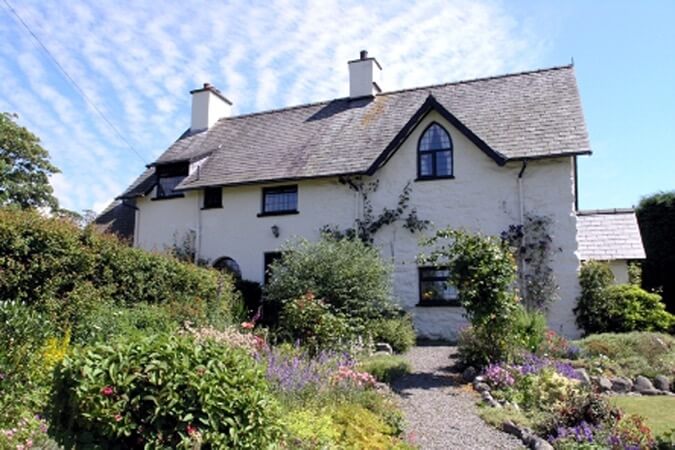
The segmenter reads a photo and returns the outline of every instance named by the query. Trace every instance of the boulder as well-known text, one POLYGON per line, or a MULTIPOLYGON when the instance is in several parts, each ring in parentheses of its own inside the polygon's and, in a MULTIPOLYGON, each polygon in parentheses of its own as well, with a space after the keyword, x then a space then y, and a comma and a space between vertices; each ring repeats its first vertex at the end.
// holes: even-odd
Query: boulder
POLYGON ((670 379, 664 375, 660 375, 656 376, 653 383, 655 388, 664 391, 669 391, 671 386, 670 385, 670 379))
POLYGON ((390 355, 393 354, 393 350, 390 344, 386 343, 375 343, 375 352, 378 353, 382 352, 390 355))
POLYGON ((493 398, 489 391, 482 391, 481 395, 483 402, 494 408, 502 408, 502 405, 493 398))
POLYGON ((474 389, 479 392, 489 392, 490 388, 488 387, 490 386, 485 383, 475 383, 474 385, 474 389))
POLYGON ((612 381, 606 377, 602 376, 601 376, 597 378, 597 385, 600 391, 603 392, 607 392, 611 390, 612 390, 612 381))
POLYGON ((544 439, 540 437, 535 437, 532 443, 530 443, 530 449, 535 450, 554 450, 554 447, 548 442, 544 439))
POLYGON ((469 366, 463 371, 462 375, 463 379, 467 382, 471 382, 475 379, 478 374, 477 370, 474 366, 469 366))
POLYGON ((583 384, 588 385, 591 383, 591 380, 586 369, 583 368, 579 368, 575 370, 575 371, 578 376, 578 377, 583 384))
POLYGON ((486 377, 483 375, 479 375, 475 377, 473 381, 475 383, 473 384, 478 383, 484 382, 486 381, 486 377))
POLYGON ((647 378, 643 376, 638 376, 636 379, 632 389, 634 391, 644 395, 655 395, 656 391, 654 386, 651 381, 647 378))
POLYGON ((611 388, 614 392, 623 393, 630 392, 633 386, 633 382, 629 379, 624 377, 612 377, 611 380, 612 388, 611 388))

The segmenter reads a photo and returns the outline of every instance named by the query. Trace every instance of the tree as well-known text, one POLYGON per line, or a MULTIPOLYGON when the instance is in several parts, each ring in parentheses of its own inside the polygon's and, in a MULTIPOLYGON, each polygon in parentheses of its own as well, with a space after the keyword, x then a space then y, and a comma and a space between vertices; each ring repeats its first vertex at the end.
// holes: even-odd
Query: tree
POLYGON ((636 210, 638 221, 647 258, 642 267, 642 287, 648 290, 661 289, 664 303, 669 311, 675 313, 675 252, 675 191, 654 193, 642 199, 636 210))
POLYGON ((16 123, 17 115, 8 113, 0 113, 0 206, 14 205, 24 209, 41 207, 58 208, 58 202, 49 183, 49 175, 60 172, 50 161, 48 151, 40 145, 40 139, 26 128, 16 123))

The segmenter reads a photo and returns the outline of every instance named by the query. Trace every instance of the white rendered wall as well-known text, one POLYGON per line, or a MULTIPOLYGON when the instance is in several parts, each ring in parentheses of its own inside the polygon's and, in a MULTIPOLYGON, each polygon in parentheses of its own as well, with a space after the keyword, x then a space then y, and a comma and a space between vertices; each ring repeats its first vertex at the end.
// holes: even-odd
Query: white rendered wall
POLYGON ((629 283, 628 264, 628 260, 613 260, 608 262, 609 266, 613 274, 615 279, 614 284, 625 284, 629 283))
MULTIPOLYGON (((416 208, 419 219, 431 220, 437 228, 450 226, 497 236, 510 225, 519 222, 520 207, 518 197, 517 176, 522 164, 510 163, 502 168, 436 113, 431 113, 376 175, 380 182, 379 190, 372 196, 375 215, 385 207, 394 208, 405 184, 413 180, 410 206, 416 208), (454 179, 414 182, 417 174, 416 149, 419 136, 431 121, 438 121, 450 133, 454 146, 454 179)), ((285 241, 296 236, 318 239, 320 226, 331 224, 344 228, 351 227, 360 210, 357 196, 334 178, 298 182, 298 215, 260 217, 262 185, 223 188, 223 209, 200 210, 200 194, 190 193, 183 199, 150 202, 146 199, 139 201, 140 217, 137 245, 148 249, 159 248, 162 242, 172 242, 175 231, 193 228, 199 230, 199 256, 212 261, 223 256, 231 257, 240 265, 244 278, 263 281, 263 253, 278 250, 285 241), (274 238, 271 228, 274 224, 279 227, 280 237, 274 238)), ((579 290, 577 276, 579 263, 576 253, 576 218, 574 214, 573 169, 571 157, 530 162, 523 176, 524 209, 526 213, 549 216, 553 221, 553 246, 562 250, 555 253, 553 268, 559 287, 560 299, 551 306, 549 314, 550 327, 570 337, 578 336, 572 311, 579 290)), ((394 293, 401 305, 412 313, 417 332, 424 337, 454 339, 465 322, 460 307, 418 307, 418 274, 415 259, 420 250, 417 244, 420 234, 414 235, 397 223, 383 228, 375 238, 384 259, 394 263, 394 293)))

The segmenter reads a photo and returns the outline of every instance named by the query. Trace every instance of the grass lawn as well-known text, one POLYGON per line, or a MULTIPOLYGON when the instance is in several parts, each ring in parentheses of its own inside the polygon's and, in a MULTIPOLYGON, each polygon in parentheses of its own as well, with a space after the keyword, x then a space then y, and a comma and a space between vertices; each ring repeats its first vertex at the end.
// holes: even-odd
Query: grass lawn
POLYGON ((617 396, 612 398, 612 402, 622 409, 626 413, 636 414, 644 417, 654 433, 655 436, 675 428, 675 397, 665 396, 655 396, 645 397, 629 396, 617 396))

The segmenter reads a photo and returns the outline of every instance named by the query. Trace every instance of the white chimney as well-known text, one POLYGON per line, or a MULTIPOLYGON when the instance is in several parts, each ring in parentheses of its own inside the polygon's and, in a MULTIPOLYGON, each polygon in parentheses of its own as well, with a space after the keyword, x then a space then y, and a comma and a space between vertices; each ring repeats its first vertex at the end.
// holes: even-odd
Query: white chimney
POLYGON ((208 83, 204 83, 203 88, 190 91, 192 95, 192 102, 191 131, 198 131, 210 128, 218 119, 230 116, 232 103, 216 88, 208 83))
POLYGON ((381 92, 381 76, 382 68, 375 58, 369 57, 366 50, 360 51, 360 59, 349 61, 350 97, 355 98, 371 96, 381 92))

